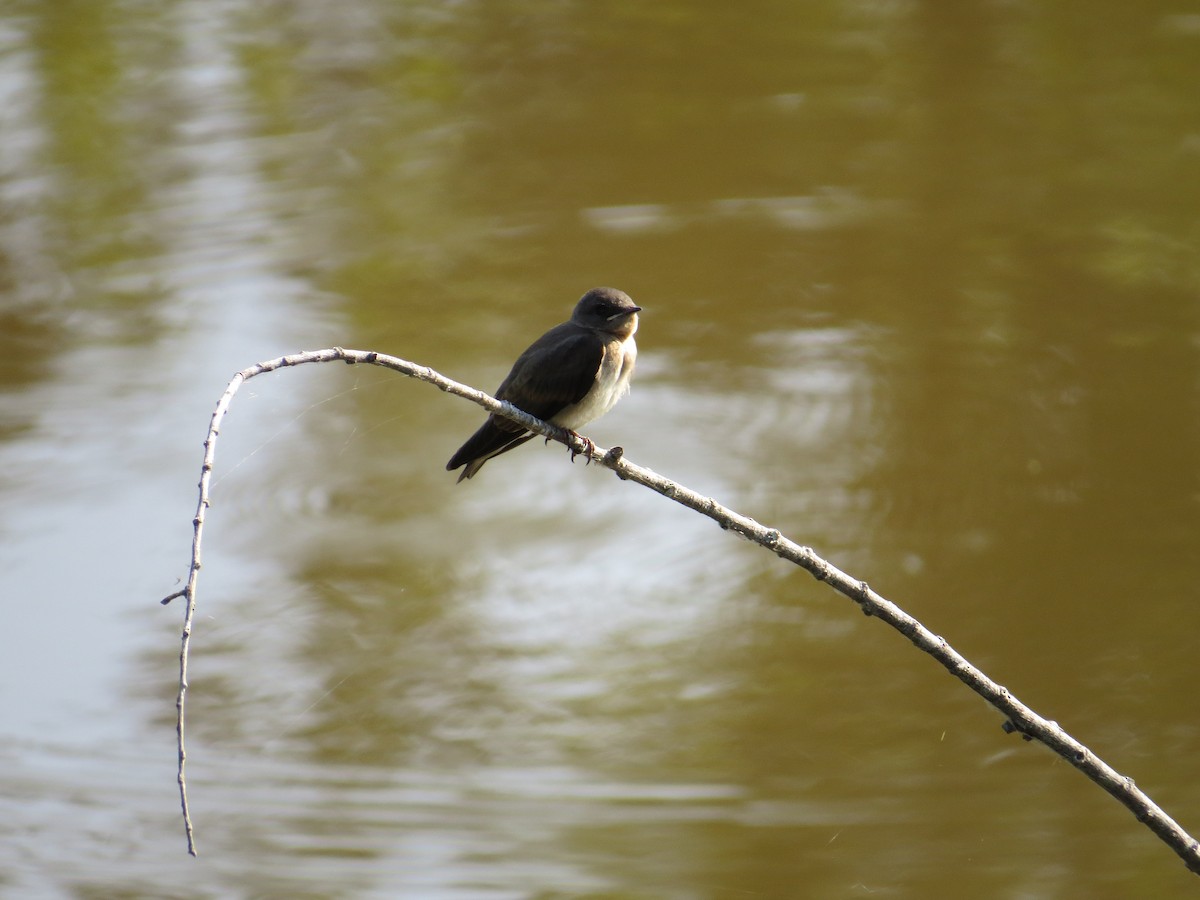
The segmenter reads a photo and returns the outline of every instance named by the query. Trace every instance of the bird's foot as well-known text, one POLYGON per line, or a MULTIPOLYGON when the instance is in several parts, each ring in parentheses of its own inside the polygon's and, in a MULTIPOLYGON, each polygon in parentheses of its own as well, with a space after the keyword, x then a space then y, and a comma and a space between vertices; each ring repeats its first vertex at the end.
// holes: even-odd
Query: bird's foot
POLYGON ((587 458, 585 463, 590 465, 592 455, 595 451, 595 444, 591 439, 580 435, 573 430, 567 428, 567 433, 576 440, 583 444, 584 449, 580 450, 568 444, 572 463, 578 455, 585 454, 587 458))

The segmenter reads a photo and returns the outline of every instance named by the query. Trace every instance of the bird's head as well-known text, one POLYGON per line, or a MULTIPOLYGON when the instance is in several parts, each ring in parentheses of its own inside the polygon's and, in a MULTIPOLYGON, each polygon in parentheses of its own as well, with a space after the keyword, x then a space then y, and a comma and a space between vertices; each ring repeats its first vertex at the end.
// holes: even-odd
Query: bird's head
POLYGON ((589 328, 627 338, 636 332, 638 325, 638 314, 641 310, 628 295, 617 289, 606 287, 599 287, 586 292, 576 306, 571 319, 578 324, 589 328))

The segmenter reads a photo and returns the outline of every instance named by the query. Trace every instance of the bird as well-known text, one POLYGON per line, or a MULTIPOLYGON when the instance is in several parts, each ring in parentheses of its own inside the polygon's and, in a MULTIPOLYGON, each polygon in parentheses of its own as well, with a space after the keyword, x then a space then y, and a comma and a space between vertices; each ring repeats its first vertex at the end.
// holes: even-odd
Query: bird
MULTIPOLYGON (((634 336, 638 328, 638 313, 642 311, 626 293, 611 287, 597 287, 586 292, 577 303, 569 320, 552 328, 530 345, 518 358, 494 395, 527 413, 575 434, 575 430, 605 414, 628 391, 638 352, 634 336)), ((492 413, 480 428, 457 450, 446 465, 448 472, 464 466, 457 482, 472 478, 489 459, 515 448, 535 435, 506 417, 492 413)))

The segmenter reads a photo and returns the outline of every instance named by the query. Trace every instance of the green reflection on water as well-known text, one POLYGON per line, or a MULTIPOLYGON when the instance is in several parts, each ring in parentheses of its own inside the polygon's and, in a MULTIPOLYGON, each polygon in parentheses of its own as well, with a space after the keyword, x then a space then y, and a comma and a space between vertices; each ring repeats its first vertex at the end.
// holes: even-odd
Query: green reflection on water
MULTIPOLYGON (((1010 686, 1186 812, 1195 797, 1194 655, 1197 421, 1196 30, 1167 7, 863 4, 384 4, 231 4, 214 20, 186 2, 152 10, 126 3, 26 5, 6 23, 24 35, 4 57, 39 89, 13 135, 37 135, 43 149, 8 166, 0 264, 11 308, 0 375, 14 394, 36 388, 46 334, 153 344, 193 278, 272 250, 266 269, 326 298, 340 343, 407 355, 490 389, 529 339, 564 316, 583 289, 611 282, 646 306, 635 392, 598 427, 608 441, 812 545, 904 604, 1010 686), (197 156, 242 164, 261 193, 214 216, 208 257, 175 257, 177 190, 206 190, 197 156), (195 122, 180 84, 209 77, 221 116, 195 122)), ((276 471, 224 486, 240 522, 263 522, 251 543, 294 581, 277 595, 232 597, 197 649, 195 728, 218 775, 206 783, 219 858, 252 884, 288 885, 292 866, 318 887, 354 871, 365 891, 405 885, 405 862, 431 852, 441 863, 422 874, 450 895, 582 891, 671 896, 841 894, 858 886, 920 897, 1015 893, 1096 897, 1119 886, 1168 893, 1178 864, 1074 774, 1000 735, 997 722, 899 642, 811 583, 597 473, 566 470, 560 454, 535 442, 464 488, 441 478, 444 459, 478 417, 416 388, 357 372, 304 415, 305 447, 276 471), (242 771, 257 754, 280 768, 242 771)), ((5 442, 36 434, 27 409, 5 442)), ((140 798, 149 817, 169 800, 140 798)))

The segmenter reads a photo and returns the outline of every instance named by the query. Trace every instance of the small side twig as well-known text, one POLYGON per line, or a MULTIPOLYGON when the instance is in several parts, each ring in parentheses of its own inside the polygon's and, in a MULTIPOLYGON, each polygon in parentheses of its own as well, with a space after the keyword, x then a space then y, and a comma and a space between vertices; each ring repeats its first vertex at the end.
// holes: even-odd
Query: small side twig
POLYGON ((1200 875, 1200 844, 1133 783, 1052 721, 1044 719, 969 662, 945 641, 895 604, 817 555, 811 548, 797 544, 780 533, 652 471, 626 461, 622 447, 604 449, 477 390, 444 377, 432 369, 381 353, 334 348, 290 355, 256 365, 235 374, 218 403, 206 437, 198 506, 195 518, 191 564, 185 588, 162 599, 165 604, 178 597, 187 598, 181 642, 179 690, 177 698, 178 780, 189 853, 196 854, 185 780, 184 712, 187 689, 187 663, 196 596, 204 515, 209 506, 209 490, 217 436, 233 396, 245 381, 263 373, 301 364, 335 361, 379 365, 431 384, 448 393, 473 401, 489 412, 505 416, 529 430, 569 446, 573 455, 582 454, 613 471, 621 479, 635 482, 709 518, 805 570, 857 604, 865 614, 885 622, 934 659, 1004 716, 1003 730, 1044 744, 1115 798, 1175 852, 1192 872, 1200 875))

